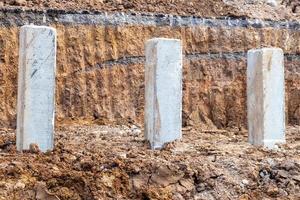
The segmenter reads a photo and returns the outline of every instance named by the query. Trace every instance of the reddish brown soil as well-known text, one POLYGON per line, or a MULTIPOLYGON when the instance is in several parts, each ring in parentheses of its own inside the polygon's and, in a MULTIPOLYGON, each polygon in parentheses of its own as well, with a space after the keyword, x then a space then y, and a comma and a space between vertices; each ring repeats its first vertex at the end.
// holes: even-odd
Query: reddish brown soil
POLYGON ((148 145, 143 139, 142 130, 135 126, 128 127, 124 126, 77 126, 68 128, 61 128, 56 133, 56 148, 52 153, 38 153, 36 147, 32 151, 21 154, 15 151, 13 131, 5 130, 0 131, 0 199, 49 199, 53 200, 62 199, 300 199, 300 127, 289 127, 287 133, 287 144, 271 151, 266 149, 253 147, 247 143, 247 132, 237 130, 196 130, 189 128, 184 129, 183 140, 170 144, 162 151, 150 151, 148 145))
MULTIPOLYGON (((56 107, 56 117, 58 124, 71 121, 77 124, 82 123, 86 124, 95 122, 105 124, 113 123, 124 124, 131 122, 142 124, 144 109, 144 63, 118 62, 124 58, 144 57, 144 44, 149 39, 155 37, 177 38, 182 40, 185 55, 202 54, 206 56, 193 58, 185 56, 183 66, 183 115, 184 125, 189 125, 213 128, 246 127, 246 59, 232 59, 223 57, 215 58, 209 55, 210 52, 217 53, 247 52, 247 50, 264 46, 275 46, 283 49, 286 54, 300 54, 300 32, 267 28, 262 29, 244 28, 236 28, 232 29, 225 27, 216 28, 206 27, 164 27, 142 26, 121 26, 113 27, 82 25, 70 26, 54 25, 58 32, 56 107)), ((16 119, 18 61, 18 45, 19 27, 0 27, 0 127, 15 127, 16 119)), ((287 121, 289 125, 300 124, 300 59, 286 60, 285 65, 286 73, 286 109, 287 121)))
POLYGON ((0 5, 5 6, 21 6, 29 8, 41 9, 50 8, 70 10, 74 11, 83 10, 120 11, 127 12, 127 11, 136 12, 141 12, 164 13, 184 15, 209 16, 245 16, 257 18, 284 19, 299 18, 300 12, 299 0, 283 0, 285 1, 278 0, 279 4, 276 8, 265 3, 268 1, 254 0, 198 0, 88 0, 65 0, 61 1, 55 0, 4 0, 0 5))

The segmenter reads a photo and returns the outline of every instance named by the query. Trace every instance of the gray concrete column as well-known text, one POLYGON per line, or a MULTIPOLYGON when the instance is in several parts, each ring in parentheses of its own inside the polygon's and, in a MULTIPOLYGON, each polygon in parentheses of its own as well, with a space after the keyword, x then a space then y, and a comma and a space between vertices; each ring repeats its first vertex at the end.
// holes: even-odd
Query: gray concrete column
POLYGON ((145 86, 145 137, 150 142, 152 150, 162 148, 165 143, 173 141, 182 137, 181 129, 182 127, 182 46, 180 40, 159 38, 155 38, 147 41, 146 46, 145 86))
POLYGON ((265 48, 261 49, 256 49, 248 51, 247 72, 247 96, 248 120, 249 142, 255 145, 262 145, 268 148, 274 148, 276 143, 285 143, 285 95, 284 72, 284 58, 283 51, 278 48, 265 48))
POLYGON ((37 144, 42 152, 43 151, 52 150, 54 141, 54 120, 55 98, 55 80, 56 58, 56 30, 53 28, 42 26, 26 25, 21 27, 20 34, 19 59, 18 86, 18 97, 17 120, 17 148, 19 151, 29 149, 30 144, 37 144))

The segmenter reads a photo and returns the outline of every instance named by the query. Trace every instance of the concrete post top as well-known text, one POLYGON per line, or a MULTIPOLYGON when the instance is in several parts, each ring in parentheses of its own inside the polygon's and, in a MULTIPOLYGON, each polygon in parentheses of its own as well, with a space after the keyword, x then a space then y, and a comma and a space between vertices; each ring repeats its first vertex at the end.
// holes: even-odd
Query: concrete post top
POLYGON ((29 25, 25 25, 21 27, 21 31, 23 29, 47 29, 52 31, 56 33, 56 29, 52 27, 46 26, 39 26, 31 24, 29 25))
POLYGON ((250 53, 265 52, 272 51, 277 51, 279 53, 283 53, 283 50, 280 48, 273 47, 275 48, 271 47, 267 47, 269 48, 262 48, 256 49, 252 49, 248 51, 248 55, 250 53))
POLYGON ((172 42, 181 43, 181 40, 179 39, 165 38, 153 38, 149 40, 148 39, 147 43, 154 42, 172 42))

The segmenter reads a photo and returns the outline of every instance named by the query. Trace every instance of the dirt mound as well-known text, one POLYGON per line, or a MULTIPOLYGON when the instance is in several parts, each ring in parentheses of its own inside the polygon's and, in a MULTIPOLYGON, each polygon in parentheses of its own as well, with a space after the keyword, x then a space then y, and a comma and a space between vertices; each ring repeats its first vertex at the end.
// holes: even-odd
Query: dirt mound
POLYGON ((70 0, 66 1, 48 0, 6 0, 0 3, 1 6, 21 6, 36 9, 44 9, 48 8, 70 10, 74 11, 83 10, 113 11, 134 12, 166 13, 180 15, 190 15, 210 17, 215 16, 245 16, 257 18, 284 19, 288 19, 299 18, 300 10, 299 2, 296 0, 267 0, 263 1, 253 0, 207 0, 203 1, 195 0, 123 0, 98 0, 88 1, 70 0))
POLYGON ((292 199, 299 199, 300 189, 300 127, 289 127, 287 133, 287 145, 280 146, 277 150, 269 151, 262 148, 255 148, 247 143, 247 132, 235 130, 196 130, 189 128, 185 128, 183 140, 168 144, 163 151, 150 151, 148 145, 144 140, 142 130, 133 124, 131 127, 123 126, 78 126, 59 130, 56 134, 56 149, 52 152, 44 153, 16 153, 14 143, 15 139, 13 131, 0 131, 0 138, 0 199, 97 199, 235 199, 261 199, 265 198, 292 199))

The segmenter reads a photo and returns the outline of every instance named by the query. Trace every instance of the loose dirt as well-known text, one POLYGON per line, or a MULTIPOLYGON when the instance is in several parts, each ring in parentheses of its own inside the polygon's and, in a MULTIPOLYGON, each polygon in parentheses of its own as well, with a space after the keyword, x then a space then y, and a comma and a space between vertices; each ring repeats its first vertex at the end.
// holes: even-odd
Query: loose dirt
POLYGON ((5 0, 4 2, 0 2, 0 6, 5 7, 11 6, 14 7, 20 7, 32 9, 62 9, 66 11, 78 11, 82 10, 99 11, 105 11, 140 12, 163 13, 181 15, 191 15, 208 17, 231 16, 244 17, 244 16, 256 18, 281 19, 300 19, 300 4, 298 0, 267 0, 263 1, 259 0, 207 0, 203 1, 195 0, 92 0, 88 1, 80 0, 65 0, 61 1, 55 0, 5 0), (269 2, 277 2, 276 6, 275 4, 269 2))
POLYGON ((15 144, 15 136, 13 130, 1 130, 0 135, 0 199, 46 199, 50 200, 65 199, 200 199, 300 199, 300 127, 289 127, 287 133, 287 144, 280 146, 275 150, 253 147, 247 143, 247 133, 242 130, 196 130, 192 128, 184 128, 182 141, 177 141, 168 145, 162 150, 150 150, 148 145, 143 138, 143 130, 136 126, 76 126, 60 128, 56 131, 56 149, 52 152, 40 153, 35 145, 30 151, 17 154, 15 144))

